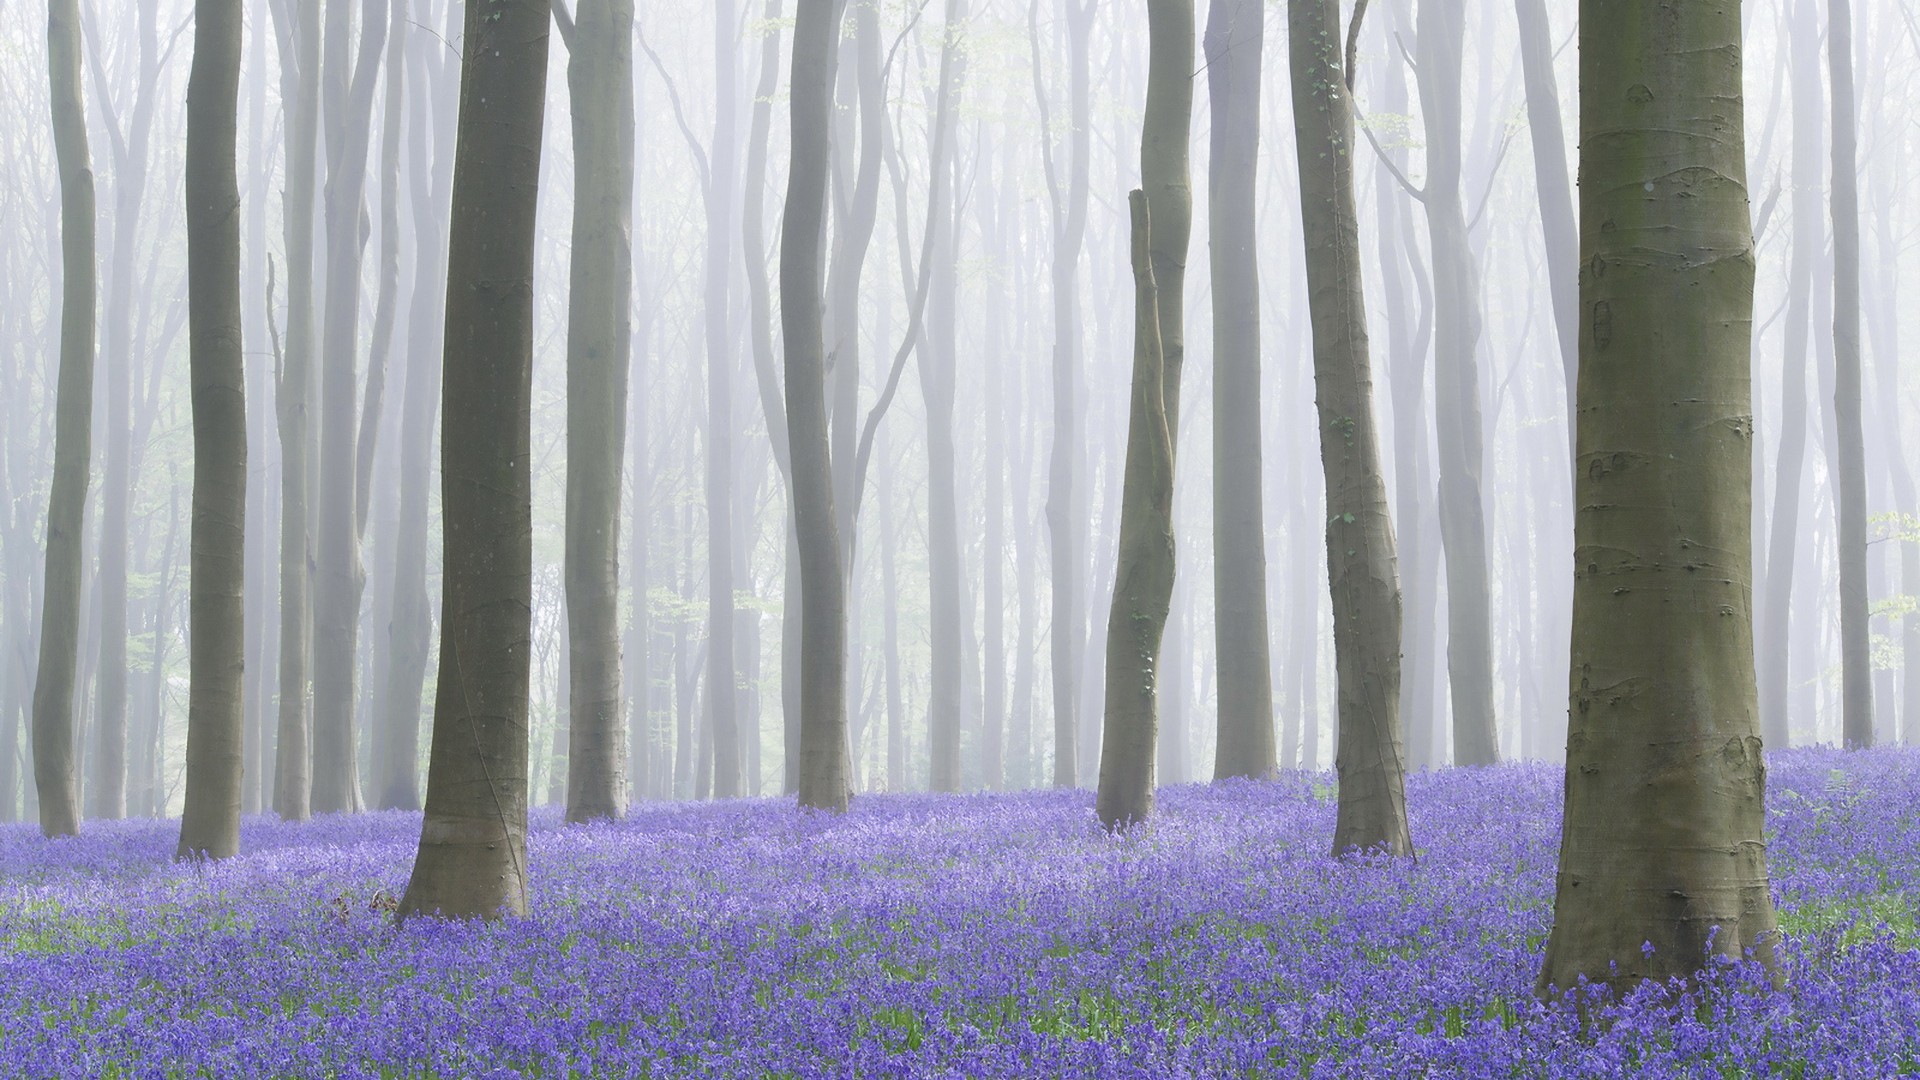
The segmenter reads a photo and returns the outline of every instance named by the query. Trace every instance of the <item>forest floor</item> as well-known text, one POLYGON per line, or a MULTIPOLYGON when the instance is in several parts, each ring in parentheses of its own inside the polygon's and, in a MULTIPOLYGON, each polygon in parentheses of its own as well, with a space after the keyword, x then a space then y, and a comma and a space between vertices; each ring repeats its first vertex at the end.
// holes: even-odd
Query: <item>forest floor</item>
POLYGON ((782 800, 642 806, 621 824, 566 828, 552 809, 537 812, 531 846, 533 917, 489 926, 418 921, 396 931, 388 909, 404 885, 420 819, 397 811, 289 825, 249 818, 241 857, 212 866, 172 864, 175 825, 150 821, 88 824, 79 841, 44 842, 29 825, 0 827, 0 1074, 41 1077, 549 1077, 1884 1076, 1920 1070, 1920 752, 1800 750, 1770 757, 1769 858, 1787 940, 1787 990, 1770 991, 1734 966, 1690 994, 1651 988, 1584 1031, 1567 1009, 1538 1005, 1531 992, 1547 930, 1559 811, 1560 770, 1539 764, 1441 772, 1409 781, 1418 862, 1332 861, 1329 776, 1163 789, 1154 825, 1116 840, 1099 830, 1088 792, 860 797, 844 818, 802 812, 782 800))

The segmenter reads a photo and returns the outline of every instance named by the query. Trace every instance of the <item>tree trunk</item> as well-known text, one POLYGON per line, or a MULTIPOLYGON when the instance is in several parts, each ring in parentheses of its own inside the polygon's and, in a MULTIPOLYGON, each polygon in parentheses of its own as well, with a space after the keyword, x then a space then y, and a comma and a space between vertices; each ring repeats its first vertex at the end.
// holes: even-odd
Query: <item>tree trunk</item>
POLYGON ((53 132, 61 193, 62 288, 53 475, 46 528, 45 569, 38 670, 34 686, 32 736, 35 781, 42 832, 48 836, 77 835, 80 826, 75 754, 75 676, 78 659, 83 557, 82 530, 90 467, 92 391, 95 342, 95 198, 80 77, 81 33, 77 0, 49 0, 48 40, 53 132))
POLYGON ((1535 182, 1544 246, 1547 277, 1563 370, 1569 441, 1573 434, 1578 357, 1578 242, 1566 156, 1560 102, 1554 68, 1554 52, 1545 0, 1515 0, 1519 37, 1519 51, 1534 162, 1535 182))
MULTIPOLYGON (((1088 619, 1081 600, 1085 586, 1086 521, 1078 511, 1084 474, 1080 419, 1080 329, 1077 290, 1078 266, 1083 247, 1088 203, 1091 118, 1088 55, 1094 0, 1061 0, 1068 40, 1070 101, 1068 174, 1064 186, 1056 176, 1050 134, 1042 146, 1052 207, 1053 239, 1051 292, 1053 308, 1052 385, 1053 432, 1045 509, 1049 537, 1052 604, 1050 644, 1054 722, 1054 786, 1071 787, 1079 784, 1078 743, 1082 643, 1088 619)), ((1036 53, 1036 98, 1046 124, 1046 96, 1038 80, 1039 63, 1036 53)))
POLYGON ((1153 274, 1158 296, 1158 332, 1163 363, 1163 395, 1170 443, 1177 453, 1179 430, 1181 377, 1184 359, 1184 278, 1190 243, 1192 203, 1189 169, 1189 153, 1195 61, 1195 16, 1193 0, 1148 0, 1149 63, 1141 142, 1141 184, 1150 206, 1153 274))
POLYGON ((348 812, 361 808, 355 736, 355 668, 360 606, 365 581, 355 491, 358 445, 355 418, 360 282, 365 236, 363 217, 373 89, 387 22, 383 0, 364 0, 358 58, 349 70, 350 7, 342 0, 327 4, 323 68, 327 170, 324 204, 327 267, 320 356, 319 501, 315 542, 313 752, 313 812, 348 812))
POLYGON ((1489 560, 1481 477, 1484 454, 1478 362, 1481 322, 1478 270, 1470 247, 1461 189, 1461 60, 1464 46, 1465 8, 1457 3, 1422 3, 1417 14, 1415 52, 1417 81, 1426 136, 1428 174, 1424 196, 1436 293, 1435 388, 1440 477, 1439 513, 1447 576, 1449 674, 1452 694, 1455 765, 1489 764, 1498 760, 1491 637, 1489 560))
MULTIPOLYGON (((1429 429, 1425 387, 1427 354, 1432 332, 1432 294, 1411 231, 1410 203, 1389 169, 1374 169, 1380 276, 1386 308, 1389 397, 1394 427, 1392 443, 1394 486, 1392 514, 1403 601, 1402 672, 1399 715, 1410 771, 1438 767, 1446 762, 1445 713, 1437 704, 1437 650, 1438 556, 1429 522, 1435 485, 1428 447, 1429 429)), ((1376 107, 1383 112, 1405 114, 1409 104, 1402 65, 1390 62, 1378 65, 1384 86, 1376 107)), ((1403 172, 1409 156, 1403 147, 1387 150, 1403 172)), ((1388 5, 1387 15, 1398 16, 1398 5, 1388 5)), ((1389 23, 1398 32, 1397 19, 1389 23)))
POLYGON ((732 0, 718 0, 714 5, 713 47, 716 69, 714 130, 706 173, 707 242, 703 309, 707 363, 706 501, 708 534, 708 719, 712 738, 715 797, 732 798, 743 794, 742 758, 736 700, 732 498, 734 428, 732 374, 737 359, 732 343, 730 280, 736 254, 734 230, 736 113, 735 15, 732 0))
POLYGON ((525 914, 528 777, 528 711, 532 541, 530 443, 534 231, 551 10, 547 0, 504 0, 466 8, 461 100, 453 184, 446 319, 442 453, 444 553, 443 628, 425 814, 418 856, 398 914, 427 913, 459 918, 525 914))
MULTIPOLYGON (((929 185, 930 243, 920 258, 932 261, 925 333, 918 344, 920 382, 926 415, 927 483, 928 612, 931 659, 928 705, 929 743, 929 790, 954 793, 963 787, 960 757, 962 717, 965 568, 961 550, 954 417, 958 357, 955 340, 958 243, 955 188, 932 178, 929 185)), ((964 75, 966 0, 948 0, 941 52, 940 70, 928 168, 933 175, 957 169, 953 116, 964 75)))
POLYGON ((105 77, 96 60, 95 81, 108 122, 105 126, 113 162, 114 212, 101 357, 104 361, 104 450, 97 585, 100 599, 100 650, 97 664, 95 746, 87 791, 88 817, 118 818, 126 815, 128 683, 128 618, 129 504, 137 481, 132 466, 132 427, 130 404, 134 376, 132 323, 137 242, 144 197, 155 88, 160 69, 156 5, 137 6, 139 49, 136 95, 125 131, 120 130, 105 77))
POLYGON ((314 204, 317 174, 319 79, 320 5, 282 1, 272 7, 280 33, 282 100, 287 103, 287 175, 284 189, 288 300, 287 332, 283 365, 277 377, 276 398, 282 467, 280 570, 281 613, 278 712, 273 807, 283 820, 304 820, 310 816, 312 775, 310 677, 312 638, 311 544, 309 535, 313 436, 308 417, 313 394, 313 324, 314 204))
POLYGON ((1136 327, 1129 427, 1114 592, 1108 623, 1104 722, 1097 805, 1100 821, 1111 830, 1147 820, 1152 811, 1157 737, 1157 676, 1175 572, 1172 514, 1174 458, 1164 399, 1164 363, 1157 326, 1160 303, 1152 258, 1151 220, 1147 195, 1139 189, 1130 194, 1132 263, 1136 285, 1136 327))
POLYGON ((1835 479, 1835 509, 1838 555, 1842 677, 1843 743, 1851 747, 1871 747, 1875 738, 1867 569, 1867 502, 1860 343, 1860 246, 1851 16, 1850 0, 1829 0, 1828 47, 1832 87, 1831 206, 1834 234, 1834 412, 1838 467, 1835 479))
POLYGON ((1215 778, 1268 775, 1276 770, 1272 680, 1270 663, 1262 473, 1260 313, 1255 214, 1264 13, 1263 0, 1212 0, 1204 43, 1212 112, 1209 181, 1209 240, 1214 331, 1213 432, 1214 613, 1218 694, 1215 778))
POLYGON ((580 5, 568 75, 576 162, 567 366, 567 481, 566 612, 569 630, 570 693, 566 815, 575 822, 623 815, 627 802, 627 745, 622 693, 618 557, 619 519, 629 367, 634 152, 633 119, 633 0, 588 0, 580 5))
POLYGON ((1800 503, 1807 434, 1807 365, 1810 297, 1816 262, 1823 256, 1826 242, 1820 223, 1820 191, 1821 91, 1818 64, 1818 27, 1811 2, 1795 6, 1791 19, 1788 79, 1791 91, 1794 139, 1790 169, 1792 230, 1784 322, 1782 411, 1774 471, 1774 487, 1758 637, 1759 698, 1763 736, 1769 746, 1781 750, 1790 744, 1789 674, 1791 655, 1792 597, 1801 520, 1800 503))
POLYGON ((1335 765, 1340 785, 1333 853, 1359 849, 1410 855, 1412 847, 1405 806, 1403 745, 1399 725, 1401 608, 1395 551, 1375 426, 1353 171, 1353 121, 1350 94, 1341 70, 1341 38, 1337 0, 1291 0, 1289 45, 1317 405, 1326 494, 1325 533, 1334 625, 1337 720, 1335 765))
POLYGON ((1625 16, 1606 0, 1583 0, 1581 12, 1581 332, 1574 613, 1566 797, 1553 926, 1539 983, 1542 993, 1571 988, 1580 976, 1618 988, 1697 971, 1713 956, 1771 958, 1775 926, 1764 855, 1764 767, 1758 730, 1751 631, 1751 412, 1749 367, 1754 265, 1745 175, 1739 6, 1694 5, 1625 16))
POLYGON ((240 289, 240 201, 237 180, 237 98, 244 21, 240 0, 196 0, 194 50, 187 97, 186 197, 189 287, 190 357, 194 443, 190 586, 190 677, 184 810, 176 857, 228 857, 238 854, 244 735, 244 587, 247 443, 240 289))
POLYGON ((845 695, 845 585, 841 544, 834 508, 833 466, 828 439, 824 342, 820 318, 820 246, 825 225, 831 96, 841 0, 798 0, 791 78, 791 157, 780 261, 786 402, 792 471, 792 501, 800 568, 801 604, 801 719, 798 791, 801 805, 843 811, 849 801, 845 695))
MULTIPOLYGON (((773 98, 778 85, 780 0, 768 0, 763 9, 759 80, 753 101, 744 173, 745 189, 741 229, 745 259, 751 348, 756 384, 774 460, 785 488, 790 491, 789 443, 781 391, 775 370, 770 291, 765 268, 767 261, 764 234, 764 197, 773 98)), ((797 647, 800 601, 790 513, 785 549, 780 673, 781 687, 783 764, 781 792, 791 794, 797 791, 799 713, 798 702, 799 667, 797 647)))
POLYGON ((394 593, 387 689, 383 692, 382 744, 374 805, 383 809, 417 809, 420 805, 418 772, 420 748, 422 692, 432 645, 433 617, 427 587, 428 516, 434 427, 440 393, 444 330, 446 211, 452 179, 453 125, 446 122, 456 109, 454 83, 439 52, 416 53, 415 91, 410 98, 410 211, 414 232, 414 278, 409 308, 407 360, 398 443, 399 517, 395 533, 394 593))

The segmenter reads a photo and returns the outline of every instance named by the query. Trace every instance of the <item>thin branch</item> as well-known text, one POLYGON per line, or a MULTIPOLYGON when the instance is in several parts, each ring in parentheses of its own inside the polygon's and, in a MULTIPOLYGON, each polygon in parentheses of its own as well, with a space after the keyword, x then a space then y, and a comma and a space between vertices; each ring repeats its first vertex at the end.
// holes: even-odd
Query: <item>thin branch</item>
POLYGON ((1356 122, 1374 150, 1379 160, 1383 164, 1409 197, 1421 203, 1426 202, 1426 193, 1423 188, 1415 186, 1381 146, 1366 117, 1357 104, 1349 99, 1356 122))
POLYGON ((646 54, 668 90, 675 121, 695 159, 700 175, 702 190, 710 190, 709 169, 706 153, 687 121, 676 84, 665 68, 657 54, 647 42, 644 31, 636 20, 635 31, 639 45, 646 54))
POLYGON ((1357 64, 1358 41, 1364 15, 1367 8, 1368 0, 1354 0, 1354 6, 1347 33, 1345 51, 1345 84, 1350 95, 1354 89, 1357 64))

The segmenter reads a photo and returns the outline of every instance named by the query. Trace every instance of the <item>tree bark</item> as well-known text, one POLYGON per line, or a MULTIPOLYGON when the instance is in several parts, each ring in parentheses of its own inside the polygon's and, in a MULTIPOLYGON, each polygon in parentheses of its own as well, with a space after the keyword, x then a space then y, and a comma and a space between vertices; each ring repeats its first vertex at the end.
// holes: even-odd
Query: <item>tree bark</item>
MULTIPOLYGON (((965 624, 965 564, 961 553, 954 417, 958 357, 955 340, 958 243, 955 188, 934 177, 929 184, 930 243, 920 258, 933 260, 925 331, 918 344, 920 382, 926 418, 927 478, 928 613, 931 660, 928 702, 930 791, 951 792, 962 790, 961 743, 965 624)), ((957 157, 953 117, 964 76, 966 0, 948 0, 928 169, 934 174, 956 171, 957 157)))
POLYGON ((566 816, 573 822, 622 816, 627 804, 627 735, 622 704, 618 547, 629 364, 634 152, 633 0, 588 0, 580 5, 568 74, 575 153, 575 184, 567 372, 567 487, 566 614, 569 631, 570 695, 566 816))
POLYGON ((1149 58, 1141 144, 1141 184, 1149 203, 1152 225, 1152 261, 1159 306, 1158 318, 1167 426, 1173 449, 1178 452, 1181 377, 1184 360, 1184 278, 1190 243, 1192 209, 1189 158, 1195 60, 1195 13, 1193 0, 1147 0, 1149 58))
POLYGON ((1789 697, 1789 675, 1793 653, 1791 629, 1795 571, 1802 520, 1800 510, 1808 428, 1807 403, 1810 302, 1816 267, 1826 248, 1820 202, 1821 93, 1818 50, 1819 29, 1812 0, 1803 0, 1793 8, 1788 34, 1788 66, 1794 137, 1790 165, 1792 230, 1784 321, 1782 410, 1773 476, 1774 486, 1757 645, 1759 703, 1763 736, 1768 746, 1782 750, 1790 744, 1792 731, 1789 697))
POLYGON ((802 806, 844 811, 849 799, 845 701, 845 584, 841 543, 834 508, 835 491, 826 412, 825 350, 820 315, 821 290, 819 256, 825 224, 829 147, 829 126, 836 43, 842 0, 798 0, 791 74, 791 156, 780 262, 786 401, 792 472, 792 500, 801 573, 801 717, 798 795, 802 806))
POLYGON ((732 499, 734 429, 732 375, 736 361, 731 328, 731 274, 736 256, 734 225, 736 189, 735 149, 737 120, 734 4, 729 0, 715 0, 712 48, 716 67, 715 118, 706 176, 707 243, 703 310, 707 359, 706 501, 708 534, 708 718, 713 744, 715 797, 732 798, 743 794, 741 737, 735 690, 736 685, 732 499))
POLYGON ((1218 697, 1215 778, 1269 775, 1277 768, 1269 642, 1262 472, 1260 310, 1255 214, 1264 14, 1263 0, 1212 0, 1204 43, 1212 112, 1209 179, 1209 237, 1214 332, 1213 445, 1214 612, 1218 697))
POLYGON ((1841 643, 1843 742, 1850 747, 1872 747, 1875 738, 1867 569, 1867 501, 1860 340, 1860 254, 1855 102, 1850 0, 1828 0, 1828 47, 1832 87, 1831 206, 1834 234, 1834 411, 1838 474, 1834 479, 1841 643))
POLYGON ((310 670, 312 643, 312 599, 310 526, 313 434, 308 417, 313 394, 313 322, 314 204, 317 178, 320 18, 319 4, 278 1, 272 8, 279 34, 283 100, 287 108, 287 174, 284 187, 288 304, 284 360, 276 379, 276 406, 282 465, 280 572, 281 613, 278 710, 273 808, 285 820, 304 820, 310 816, 312 776, 310 670))
POLYGON ((1290 0, 1289 47, 1320 443, 1326 488, 1325 534, 1334 625, 1337 719, 1335 764, 1340 786, 1332 851, 1337 855, 1356 849, 1412 854, 1404 791, 1404 756, 1399 713, 1401 611, 1395 549, 1376 434, 1353 173, 1353 114, 1342 57, 1337 0, 1290 0))
POLYGON ((336 0, 326 10, 323 70, 327 178, 323 192, 327 258, 320 356, 319 496, 314 567, 313 812, 348 812, 361 808, 355 734, 355 666, 360 606, 365 583, 355 491, 358 442, 355 419, 360 282, 365 236, 363 213, 374 83, 387 27, 383 0, 364 0, 358 58, 348 67, 349 5, 336 0))
MULTIPOLYGON (((1080 331, 1077 282, 1087 217, 1091 127, 1089 46, 1094 0, 1061 0, 1067 36, 1070 107, 1067 143, 1070 153, 1064 185, 1056 173, 1045 91, 1039 80, 1039 58, 1035 55, 1035 92, 1043 123, 1042 151, 1050 196, 1053 241, 1051 291, 1053 309, 1052 380, 1053 431, 1045 509, 1049 537, 1052 610, 1050 645, 1054 723, 1054 787, 1073 787, 1079 783, 1078 743, 1082 643, 1088 619, 1082 605, 1085 581, 1086 521, 1078 511, 1083 473, 1080 427, 1080 331)), ((1037 2, 1030 15, 1030 31, 1038 50, 1037 2)))
POLYGON ((1157 736, 1157 677, 1175 572, 1172 514, 1174 458, 1164 399, 1165 373, 1157 321, 1160 304, 1152 257, 1151 217, 1147 195, 1138 189, 1129 195, 1136 315, 1133 375, 1115 583, 1108 623, 1103 739, 1096 808, 1102 823, 1111 830, 1146 820, 1152 814, 1157 736))
POLYGON ((466 8, 461 98, 452 197, 443 384, 446 422, 442 443, 444 557, 443 626, 424 823, 416 862, 397 916, 426 913, 458 918, 525 914, 528 783, 528 711, 532 541, 530 432, 534 233, 551 9, 547 0, 502 0, 466 8))
POLYGON ((1447 580, 1449 671, 1453 706, 1454 762, 1458 765, 1490 764, 1498 760, 1491 635, 1489 557, 1481 479, 1484 455, 1478 358, 1481 332, 1479 273, 1470 245, 1461 189, 1461 60, 1464 48, 1465 8, 1457 3, 1422 3, 1416 17, 1416 74, 1426 136, 1428 169, 1424 196, 1436 293, 1435 396, 1440 473, 1439 512, 1447 580))
POLYGON ((398 443, 399 517, 395 532, 394 591, 387 686, 383 694, 382 743, 374 804, 381 809, 418 809, 422 694, 432 643, 433 618, 427 584, 428 503, 433 471, 431 455, 440 389, 444 328, 446 216, 452 178, 454 125, 446 122, 457 107, 454 84, 438 51, 416 53, 415 91, 410 97, 410 212, 414 235, 414 277, 409 308, 407 360, 398 443))
POLYGON ((48 41, 53 134, 60 183, 62 282, 53 474, 46 529, 45 568, 38 669, 33 694, 32 744, 41 829, 46 836, 78 835, 79 807, 75 755, 75 677, 78 660, 83 549, 82 532, 90 466, 92 391, 95 344, 95 196, 80 78, 81 33, 77 0, 49 0, 48 41))
POLYGON ((1622 8, 1608 0, 1583 0, 1581 12, 1581 305, 1574 622, 1565 810, 1553 924, 1539 983, 1543 994, 1572 988, 1580 976, 1618 988, 1695 972, 1715 956, 1771 958, 1776 932, 1764 854, 1764 786, 1751 635, 1751 437, 1750 362, 1754 256, 1746 188, 1739 5, 1622 8))
POLYGON ((244 735, 244 589, 247 439, 240 289, 240 203, 237 179, 237 99, 244 19, 240 0, 196 0, 194 50, 187 97, 186 194, 194 461, 190 581, 190 675, 184 811, 176 857, 226 858, 238 854, 244 735))

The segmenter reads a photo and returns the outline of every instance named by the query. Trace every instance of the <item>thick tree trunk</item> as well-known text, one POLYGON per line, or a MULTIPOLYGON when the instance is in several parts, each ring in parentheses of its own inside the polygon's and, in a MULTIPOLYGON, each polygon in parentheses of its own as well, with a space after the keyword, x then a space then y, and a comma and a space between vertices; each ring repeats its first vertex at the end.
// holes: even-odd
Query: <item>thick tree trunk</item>
POLYGON ((444 620, 424 823, 418 855, 398 913, 488 918, 526 913, 527 743, 532 555, 530 424, 535 219, 551 8, 546 0, 502 0, 468 7, 452 203, 446 318, 442 454, 444 533, 444 620))
POLYGON ((1757 724, 1751 628, 1751 437, 1750 362, 1754 259, 1745 176, 1739 6, 1699 5, 1622 13, 1610 0, 1584 0, 1581 12, 1581 331, 1574 618, 1565 810, 1554 918, 1539 985, 1543 993, 1572 988, 1580 977, 1618 987, 1695 972, 1714 956, 1772 958, 1775 925, 1764 854, 1764 767, 1757 724))
POLYGON ((1141 142, 1141 184, 1148 200, 1152 225, 1152 261, 1159 306, 1159 334, 1163 365, 1164 401, 1170 441, 1178 452, 1181 377, 1184 360, 1184 278, 1190 243, 1192 208, 1189 160, 1195 62, 1195 13, 1193 0, 1148 0, 1149 63, 1141 142))
POLYGON ((1135 343, 1125 472, 1114 593, 1108 621, 1104 723, 1096 809, 1103 824, 1111 829, 1145 821, 1152 814, 1157 740, 1157 698, 1160 656, 1175 574, 1175 556, 1172 517, 1174 458, 1164 399, 1164 362, 1158 332, 1159 298, 1152 258, 1151 219, 1147 194, 1138 189, 1129 195, 1136 313, 1135 343))
POLYGON ((314 204, 317 180, 320 19, 319 4, 282 2, 272 7, 280 33, 282 96, 287 112, 287 175, 284 189, 288 301, 287 334, 283 364, 277 378, 276 405, 282 464, 280 571, 281 612, 278 709, 273 809, 282 819, 303 820, 310 816, 312 775, 310 673, 312 641, 311 518, 312 433, 309 411, 313 395, 314 204))
POLYGON ((92 391, 95 344, 95 197, 80 77, 81 33, 77 0, 49 0, 48 43, 54 143, 60 181, 62 282, 53 474, 46 529, 45 568, 38 671, 34 685, 32 735, 35 783, 42 831, 46 836, 75 835, 79 832, 79 796, 76 771, 75 678, 78 659, 83 549, 82 530, 90 467, 92 391))
POLYGON ((1835 511, 1838 554, 1842 689, 1843 742, 1850 747, 1869 747, 1875 740, 1867 567, 1867 503, 1860 340, 1860 248, 1851 16, 1850 0, 1828 0, 1828 47, 1832 87, 1831 206, 1834 234, 1834 413, 1838 468, 1835 480, 1835 511))
POLYGON ((243 29, 241 0, 196 0, 194 50, 187 96, 186 194, 194 464, 190 584, 190 675, 184 811, 176 856, 223 858, 238 854, 244 734, 244 588, 247 444, 240 280, 240 201, 237 180, 237 100, 243 29))
POLYGON ((1498 759, 1491 637, 1489 557, 1481 479, 1484 455, 1478 359, 1481 331, 1478 268, 1470 246, 1462 196, 1461 63, 1464 46, 1465 8, 1457 3, 1422 3, 1416 16, 1416 74, 1425 130, 1428 166, 1425 197, 1436 298, 1435 397, 1440 472, 1439 513, 1447 576, 1448 654, 1453 708, 1454 762, 1459 765, 1490 764, 1498 759))
POLYGON ((567 367, 567 484, 566 617, 568 621, 569 698, 566 815, 573 822, 623 815, 627 804, 627 745, 622 693, 618 574, 619 517, 628 387, 632 266, 633 132, 633 0, 588 0, 580 5, 568 75, 576 163, 567 367))
POLYGON ((1276 768, 1266 571, 1262 472, 1260 312, 1255 217, 1264 13, 1263 0, 1212 0, 1204 43, 1212 112, 1209 182, 1209 238, 1214 332, 1213 431, 1214 614, 1218 689, 1217 735, 1214 777, 1265 776, 1276 768))
POLYGON ((1411 854, 1404 793, 1404 755, 1399 722, 1401 608, 1394 543, 1376 434, 1353 171, 1353 119, 1350 95, 1341 68, 1341 37, 1337 0, 1291 0, 1289 46, 1320 442, 1326 488, 1325 533, 1334 625, 1337 712, 1336 759, 1340 793, 1332 849, 1336 855, 1356 848, 1411 854))
POLYGON ((791 78, 791 158, 780 262, 786 401, 792 471, 792 500, 800 568, 801 603, 801 718, 798 792, 801 805, 844 811, 849 797, 846 735, 845 580, 826 413, 826 367, 820 315, 820 247, 825 226, 831 96, 841 0, 798 0, 791 78))

